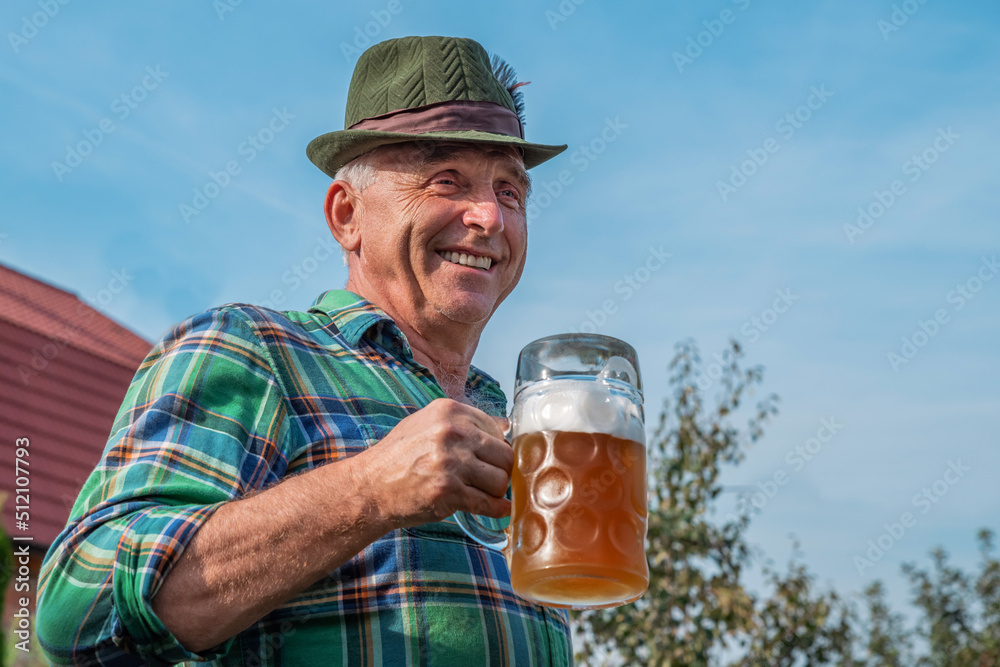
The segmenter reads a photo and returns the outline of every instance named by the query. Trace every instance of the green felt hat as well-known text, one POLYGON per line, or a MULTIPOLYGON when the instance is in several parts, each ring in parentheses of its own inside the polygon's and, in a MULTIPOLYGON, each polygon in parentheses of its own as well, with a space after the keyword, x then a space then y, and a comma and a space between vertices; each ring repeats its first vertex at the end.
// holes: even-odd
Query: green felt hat
POLYGON ((361 55, 355 68, 348 95, 344 130, 324 134, 311 141, 307 148, 308 158, 332 179, 339 168, 359 156, 380 146, 395 143, 430 140, 516 146, 521 150, 526 168, 534 167, 564 151, 568 146, 535 144, 524 140, 522 95, 511 67, 495 56, 492 61, 482 46, 471 39, 433 36, 392 39, 372 46, 361 55))

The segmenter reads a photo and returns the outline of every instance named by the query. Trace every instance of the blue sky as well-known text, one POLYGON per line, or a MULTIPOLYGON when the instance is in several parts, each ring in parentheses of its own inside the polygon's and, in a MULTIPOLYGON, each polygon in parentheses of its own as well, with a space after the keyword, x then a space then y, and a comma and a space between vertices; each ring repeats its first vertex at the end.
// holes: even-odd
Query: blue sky
POLYGON ((647 384, 647 415, 655 415, 665 396, 668 363, 678 340, 694 337, 708 361, 734 337, 746 346, 748 362, 766 367, 766 389, 781 395, 781 413, 767 435, 725 479, 736 488, 788 476, 755 517, 749 537, 782 563, 795 533, 813 570, 843 591, 858 591, 873 578, 886 578, 896 601, 906 593, 897 567, 942 543, 967 567, 975 564, 974 530, 999 525, 1000 409, 1000 299, 997 166, 1000 130, 1000 8, 992 2, 809 2, 747 0, 653 4, 599 0, 492 4, 373 0, 335 6, 331 3, 180 2, 169 5, 16 0, 0 7, 3 158, 0 162, 0 261, 96 301, 104 312, 152 341, 193 312, 226 302, 282 299, 281 308, 306 308, 323 289, 342 287, 347 276, 338 256, 325 253, 328 236, 320 207, 329 180, 304 157, 308 141, 341 125, 358 35, 377 41, 415 33, 470 36, 509 60, 525 81, 528 139, 571 146, 565 154, 535 170, 529 263, 521 284, 485 332, 475 361, 511 387, 517 350, 534 338, 587 325, 635 344, 647 384), (915 520, 877 562, 860 573, 854 559, 907 511, 915 520), (236 166, 197 216, 181 213, 229 162, 236 166), (130 277, 126 289, 106 299, 115 271, 130 277), (951 460, 971 469, 944 482, 951 460), (816 453, 800 466, 794 448, 810 446, 816 453), (928 486, 936 502, 914 500, 928 486), (823 418, 843 427, 821 431, 823 418), (858 226, 859 207, 872 217, 858 226))

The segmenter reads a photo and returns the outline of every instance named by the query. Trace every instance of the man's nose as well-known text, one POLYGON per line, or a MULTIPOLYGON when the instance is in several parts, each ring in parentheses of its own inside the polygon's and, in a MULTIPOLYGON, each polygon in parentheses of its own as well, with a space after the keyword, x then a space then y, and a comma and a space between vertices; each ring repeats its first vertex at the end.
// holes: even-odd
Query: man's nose
POLYGON ((464 217, 464 221, 467 226, 474 225, 482 228, 485 233, 490 236, 502 232, 504 228, 503 211, 495 193, 491 192, 478 194, 471 199, 464 217))

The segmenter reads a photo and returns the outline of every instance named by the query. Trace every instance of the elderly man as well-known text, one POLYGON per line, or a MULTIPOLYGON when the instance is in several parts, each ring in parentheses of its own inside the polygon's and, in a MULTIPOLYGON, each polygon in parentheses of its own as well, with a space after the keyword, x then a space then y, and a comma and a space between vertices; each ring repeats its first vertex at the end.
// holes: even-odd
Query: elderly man
POLYGON ((202 659, 221 665, 569 664, 571 652, 565 614, 528 603, 513 594, 504 557, 469 541, 450 516, 460 510, 500 519, 510 513, 506 492, 514 456, 504 439, 506 399, 494 380, 470 364, 483 328, 520 279, 526 256, 526 170, 566 149, 524 142, 518 90, 510 70, 469 39, 428 37, 393 40, 374 46, 360 58, 349 90, 346 130, 321 136, 309 144, 308 157, 334 179, 326 198, 327 225, 345 250, 349 271, 347 289, 327 292, 306 312, 280 312, 238 303, 210 310, 182 323, 153 349, 139 369, 114 425, 103 459, 84 486, 66 527, 43 564, 37 629, 46 654, 57 664, 165 664, 202 659))

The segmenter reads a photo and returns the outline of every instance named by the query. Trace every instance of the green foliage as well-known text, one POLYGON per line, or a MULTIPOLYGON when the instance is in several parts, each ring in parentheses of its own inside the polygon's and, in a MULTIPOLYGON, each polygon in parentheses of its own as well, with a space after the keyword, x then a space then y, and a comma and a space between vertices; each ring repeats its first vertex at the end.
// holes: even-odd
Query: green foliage
POLYGON ((940 547, 931 552, 933 571, 921 570, 914 564, 905 564, 902 571, 909 578, 914 602, 922 614, 918 629, 920 635, 926 638, 929 644, 929 652, 916 663, 922 667, 979 667, 1000 665, 1000 563, 994 556, 994 533, 984 529, 978 535, 982 569, 976 577, 949 565, 947 553, 940 547))
POLYGON ((808 573, 804 565, 792 561, 785 576, 768 570, 768 582, 775 593, 757 606, 747 656, 736 664, 742 667, 792 667, 796 665, 856 665, 853 656, 855 614, 852 608, 834 592, 816 592, 814 576, 808 573))
POLYGON ((885 590, 881 581, 875 581, 864 590, 863 597, 868 613, 868 623, 864 630, 867 635, 866 651, 873 664, 882 667, 906 667, 913 664, 911 649, 911 633, 905 629, 903 616, 891 611, 885 598, 885 590))

